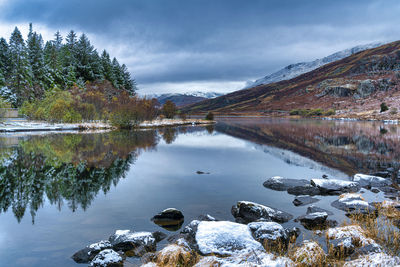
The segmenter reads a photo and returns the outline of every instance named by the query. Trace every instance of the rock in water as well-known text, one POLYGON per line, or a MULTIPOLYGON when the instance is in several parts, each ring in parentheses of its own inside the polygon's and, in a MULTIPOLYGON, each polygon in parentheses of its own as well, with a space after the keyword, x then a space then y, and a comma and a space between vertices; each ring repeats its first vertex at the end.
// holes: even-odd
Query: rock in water
POLYGON ((197 231, 195 236, 198 247, 201 254, 206 255, 212 254, 224 256, 231 255, 234 253, 246 251, 246 252, 257 251, 265 251, 261 244, 254 239, 247 225, 226 221, 201 221, 197 227, 197 231))
POLYGON ((311 185, 312 184, 305 184, 307 185, 300 186, 296 186, 288 188, 287 191, 289 194, 296 195, 311 195, 309 196, 319 195, 321 194, 320 189, 316 187, 311 185))
POLYGON ((298 196, 293 200, 293 204, 296 206, 308 205, 309 204, 314 203, 318 201, 319 201, 319 199, 308 196, 298 196))
POLYGON ((262 244, 270 248, 274 248, 283 249, 279 245, 284 245, 286 249, 289 243, 290 239, 293 235, 291 230, 286 229, 281 225, 275 222, 255 222, 247 224, 251 231, 254 238, 262 244))
POLYGON ((184 217, 181 211, 178 210, 174 208, 168 208, 156 215, 151 219, 154 223, 162 227, 167 230, 171 231, 175 231, 179 230, 182 225, 184 221, 184 217))
POLYGON ((148 232, 132 232, 129 230, 117 230, 114 235, 110 236, 109 241, 113 247, 113 249, 117 251, 121 250, 125 252, 129 251, 135 256, 141 256, 147 252, 154 252, 156 249, 156 239, 154 238, 152 233, 148 232))
POLYGON ((312 205, 308 207, 307 210, 306 214, 308 214, 318 212, 325 212, 329 215, 333 215, 333 212, 329 211, 313 205, 312 205))
POLYGON ((316 179, 312 179, 311 181, 311 185, 317 187, 321 192, 321 194, 334 195, 350 192, 356 192, 360 190, 360 186, 359 183, 352 181, 336 180, 316 179))
POLYGON ((253 222, 259 220, 269 221, 282 222, 286 222, 292 219, 293 217, 291 214, 272 208, 259 204, 253 202, 245 201, 240 201, 235 205, 233 206, 231 211, 237 222, 242 222, 246 223, 253 222))
POLYGON ((113 250, 111 249, 106 249, 102 251, 91 261, 90 266, 97 267, 122 267, 123 265, 123 260, 122 256, 113 250))
POLYGON ((345 211, 349 213, 347 214, 354 214, 358 213, 365 214, 370 214, 374 213, 376 209, 375 208, 374 206, 369 204, 361 195, 362 194, 352 193, 347 193, 339 196, 339 199, 333 202, 332 203, 331 205, 336 208, 345 211))
POLYGON ((382 187, 387 186, 392 184, 393 183, 389 180, 381 177, 369 175, 361 174, 355 174, 353 178, 353 181, 357 182, 363 187, 382 187))
POLYGON ((325 212, 315 212, 306 215, 300 216, 298 219, 305 228, 310 230, 323 227, 325 225, 328 214, 325 212))
POLYGON ((107 241, 102 241, 92 244, 77 252, 72 256, 72 258, 75 262, 80 263, 87 263, 91 261, 100 251, 110 248, 112 248, 112 246, 110 242, 106 240, 107 241))
POLYGON ((280 191, 284 191, 288 189, 289 188, 297 186, 302 186, 310 183, 310 182, 304 179, 294 179, 284 178, 279 176, 275 176, 270 178, 263 183, 264 187, 275 190, 280 191))

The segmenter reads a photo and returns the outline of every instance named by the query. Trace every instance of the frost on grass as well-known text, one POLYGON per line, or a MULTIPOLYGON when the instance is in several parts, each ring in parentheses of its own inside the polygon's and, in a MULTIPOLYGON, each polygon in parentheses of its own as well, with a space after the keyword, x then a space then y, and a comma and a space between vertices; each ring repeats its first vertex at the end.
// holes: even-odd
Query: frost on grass
POLYGON ((194 266, 197 267, 211 266, 228 267, 236 266, 237 267, 254 267, 258 266, 279 267, 290 267, 296 265, 289 258, 283 257, 279 257, 273 254, 264 252, 254 251, 255 252, 241 253, 237 253, 232 255, 232 256, 221 258, 214 256, 210 256, 204 257, 194 266))
POLYGON ((264 249, 260 243, 253 239, 252 235, 247 225, 235 223, 227 221, 203 221, 198 224, 195 238, 200 251, 203 254, 230 255, 238 251, 246 252, 247 251, 259 250, 263 251, 264 249))
POLYGON ((97 266, 106 267, 111 265, 120 263, 120 266, 122 266, 122 264, 123 258, 118 253, 111 249, 106 249, 102 251, 91 261, 90 267, 91 266, 97 266))
POLYGON ((326 258, 325 252, 324 251, 319 245, 319 244, 313 241, 306 240, 302 243, 301 247, 297 248, 292 258, 293 260, 296 264, 300 264, 302 266, 317 266, 324 262, 326 258))
POLYGON ((365 236, 364 232, 360 226, 356 225, 348 225, 350 226, 345 226, 341 227, 331 228, 326 231, 328 239, 340 239, 341 241, 341 245, 346 248, 355 247, 362 247, 366 246, 371 245, 378 247, 380 247, 374 240, 365 236))
POLYGON ((365 255, 355 260, 350 261, 345 263, 344 266, 349 267, 354 267, 367 266, 373 267, 394 266, 399 266, 400 264, 400 258, 396 256, 391 256, 384 253, 373 253, 371 254, 365 255))

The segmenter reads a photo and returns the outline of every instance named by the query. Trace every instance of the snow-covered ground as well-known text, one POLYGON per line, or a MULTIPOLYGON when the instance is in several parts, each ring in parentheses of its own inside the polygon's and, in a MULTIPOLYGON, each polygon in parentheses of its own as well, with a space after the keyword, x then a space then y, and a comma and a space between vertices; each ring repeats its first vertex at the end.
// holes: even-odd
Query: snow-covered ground
MULTIPOLYGON (((112 129, 114 128, 110 124, 102 122, 69 123, 54 123, 54 124, 42 121, 35 121, 13 120, 9 120, 4 122, 0 122, 0 132, 4 132, 9 133, 16 132, 59 131, 84 130, 112 129)), ((160 119, 162 120, 145 121, 140 124, 138 128, 147 128, 168 126, 191 125, 210 124, 215 122, 212 121, 207 121, 199 119, 190 119, 186 120, 176 119, 160 119)))

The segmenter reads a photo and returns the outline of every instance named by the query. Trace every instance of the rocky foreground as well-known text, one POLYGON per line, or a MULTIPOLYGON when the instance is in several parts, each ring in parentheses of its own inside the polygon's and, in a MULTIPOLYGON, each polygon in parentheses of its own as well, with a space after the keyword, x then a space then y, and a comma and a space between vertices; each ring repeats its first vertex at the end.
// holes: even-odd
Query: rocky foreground
MULTIPOLYGON (((273 177, 264 182, 264 186, 270 189, 287 192, 295 195, 294 206, 309 205, 305 214, 297 218, 282 210, 249 201, 238 201, 232 208, 231 212, 236 221, 219 221, 209 215, 204 215, 192 221, 177 234, 168 237, 161 232, 139 232, 127 230, 118 230, 106 240, 90 245, 75 253, 72 257, 77 263, 87 263, 91 266, 123 266, 128 264, 127 257, 140 257, 145 267, 167 266, 338 266, 396 266, 400 264, 398 240, 400 220, 400 203, 396 200, 388 200, 378 203, 367 202, 360 189, 375 191, 392 192, 397 191, 394 187, 391 179, 370 175, 357 174, 349 181, 323 178, 319 179, 303 180, 273 177), (337 199, 332 202, 331 206, 346 212, 350 221, 339 223, 328 218, 333 213, 314 205, 316 196, 337 195, 337 199), (300 240, 301 230, 297 227, 286 227, 281 224, 293 220, 301 224, 307 230, 313 231, 313 238, 306 240, 300 240), (157 243, 166 238, 169 244, 157 252, 157 243)), ((169 208, 152 217, 153 222, 167 229, 182 225, 184 216, 179 210, 169 208)))

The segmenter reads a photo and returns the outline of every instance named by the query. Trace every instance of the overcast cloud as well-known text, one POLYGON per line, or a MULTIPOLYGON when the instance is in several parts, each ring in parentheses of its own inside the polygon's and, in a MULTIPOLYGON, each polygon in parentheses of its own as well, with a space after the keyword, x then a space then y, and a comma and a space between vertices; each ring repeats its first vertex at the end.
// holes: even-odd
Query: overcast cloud
POLYGON ((0 0, 0 36, 8 38, 15 25, 26 34, 29 22, 33 22, 35 30, 42 32, 46 40, 52 38, 55 31, 59 30, 64 34, 71 29, 86 33, 99 51, 106 49, 121 62, 126 64, 138 83, 141 94, 160 92, 183 92, 196 90, 226 92, 242 88, 246 81, 262 77, 291 63, 313 60, 356 45, 374 42, 382 42, 400 39, 400 2, 396 0, 368 1, 320 1, 282 1, 190 0, 84 0, 55 1, 51 0, 0 0))

